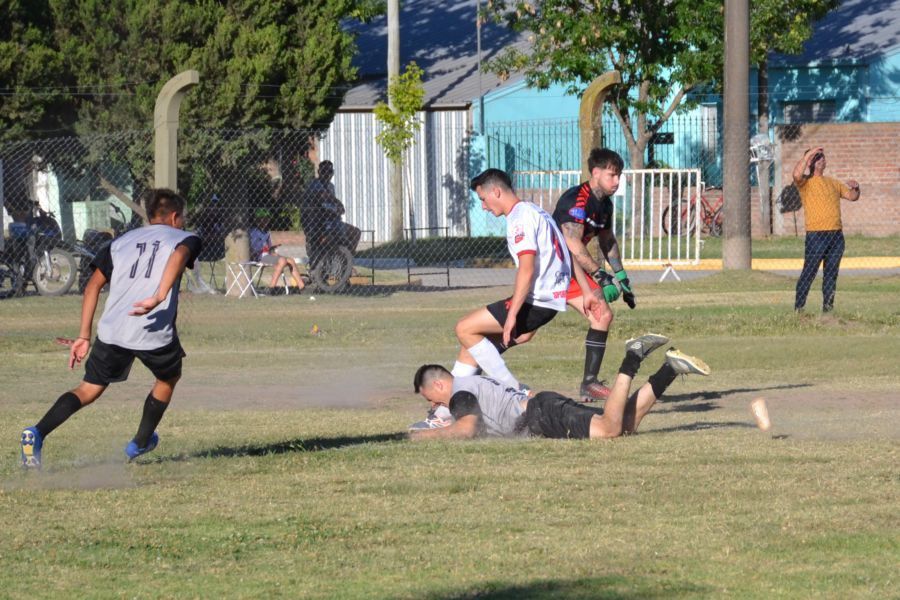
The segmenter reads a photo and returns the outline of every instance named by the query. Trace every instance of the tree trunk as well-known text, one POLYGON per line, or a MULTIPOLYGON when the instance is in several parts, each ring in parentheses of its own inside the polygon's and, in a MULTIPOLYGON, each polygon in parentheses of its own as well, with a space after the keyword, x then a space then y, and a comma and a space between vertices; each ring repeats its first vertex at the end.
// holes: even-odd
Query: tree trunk
MULTIPOLYGON (((769 172, 771 161, 762 159, 758 164, 758 185, 760 200, 760 230, 763 236, 768 237, 771 233, 771 189, 769 185, 769 172)), ((767 58, 763 58, 758 67, 758 134, 768 136, 768 77, 767 58)))

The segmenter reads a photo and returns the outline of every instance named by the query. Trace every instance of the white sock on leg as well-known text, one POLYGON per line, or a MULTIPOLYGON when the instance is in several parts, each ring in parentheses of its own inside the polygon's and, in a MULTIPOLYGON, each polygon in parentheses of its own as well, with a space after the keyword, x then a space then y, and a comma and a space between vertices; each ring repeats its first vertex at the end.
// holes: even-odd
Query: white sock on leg
POLYGON ((455 377, 472 376, 477 374, 479 370, 478 366, 474 366, 458 361, 456 361, 451 372, 451 374, 455 377))
POLYGON ((487 374, 508 386, 518 389, 519 383, 508 369, 497 349, 487 338, 483 338, 480 342, 467 349, 478 364, 487 374))

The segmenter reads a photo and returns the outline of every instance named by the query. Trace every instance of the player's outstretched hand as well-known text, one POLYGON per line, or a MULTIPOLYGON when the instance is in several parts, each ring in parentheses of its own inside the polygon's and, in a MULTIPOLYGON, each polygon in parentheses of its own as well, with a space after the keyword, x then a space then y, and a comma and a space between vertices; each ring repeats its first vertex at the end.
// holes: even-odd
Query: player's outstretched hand
POLYGON ((80 364, 87 354, 90 348, 90 340, 83 338, 73 339, 70 345, 70 351, 68 365, 69 369, 74 369, 75 364, 80 364))
POLYGON ((133 304, 134 309, 128 313, 131 316, 139 316, 147 314, 159 305, 161 301, 154 296, 142 300, 133 304))
POLYGON ((622 291, 622 297, 626 304, 633 310, 636 306, 636 298, 626 271, 624 269, 615 273, 615 277, 618 281, 622 291))

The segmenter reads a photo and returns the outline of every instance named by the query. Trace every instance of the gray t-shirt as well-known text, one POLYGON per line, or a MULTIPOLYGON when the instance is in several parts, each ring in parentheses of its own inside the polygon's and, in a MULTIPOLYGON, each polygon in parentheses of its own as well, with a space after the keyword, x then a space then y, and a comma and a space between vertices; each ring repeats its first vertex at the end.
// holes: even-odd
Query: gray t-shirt
POLYGON ((110 290, 97 330, 97 338, 106 343, 134 350, 154 350, 168 345, 175 337, 175 325, 178 302, 178 281, 173 287, 166 299, 148 314, 140 316, 129 316, 134 304, 149 297, 156 293, 168 260, 178 245, 185 245, 191 250, 188 265, 190 269, 200 249, 200 240, 195 234, 161 224, 154 224, 130 231, 116 239, 95 258, 92 264, 103 272, 109 282, 110 290))
POLYGON ((525 435, 516 430, 517 419, 524 413, 523 404, 528 400, 525 393, 514 388, 506 386, 487 376, 469 376, 467 377, 454 377, 451 399, 449 405, 451 413, 456 419, 473 414, 480 416, 483 434, 493 436, 506 436, 525 435))

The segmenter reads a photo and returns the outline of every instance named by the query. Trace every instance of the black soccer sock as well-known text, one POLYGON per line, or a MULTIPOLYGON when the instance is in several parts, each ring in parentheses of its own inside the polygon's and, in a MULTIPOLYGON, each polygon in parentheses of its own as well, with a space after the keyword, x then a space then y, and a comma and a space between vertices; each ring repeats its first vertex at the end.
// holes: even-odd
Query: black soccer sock
POLYGON ((62 394, 35 427, 42 437, 45 437, 58 427, 76 412, 82 408, 82 404, 77 395, 70 391, 62 394))
POLYGON ((604 357, 608 335, 608 331, 604 331, 589 329, 585 339, 585 358, 583 378, 584 382, 590 382, 596 380, 604 357))
POLYGON ((641 365, 642 358, 637 354, 633 352, 626 352, 625 356, 620 367, 619 372, 630 377, 634 378, 641 365))
POLYGON ((145 402, 142 417, 137 433, 134 438, 134 440, 138 448, 145 448, 148 444, 151 436, 161 420, 169 404, 153 398, 152 393, 147 396, 145 402))
POLYGON ((654 395, 657 399, 660 398, 672 382, 677 378, 677 374, 673 368, 667 363, 663 363, 663 364, 658 371, 649 377, 648 382, 651 386, 654 395))

